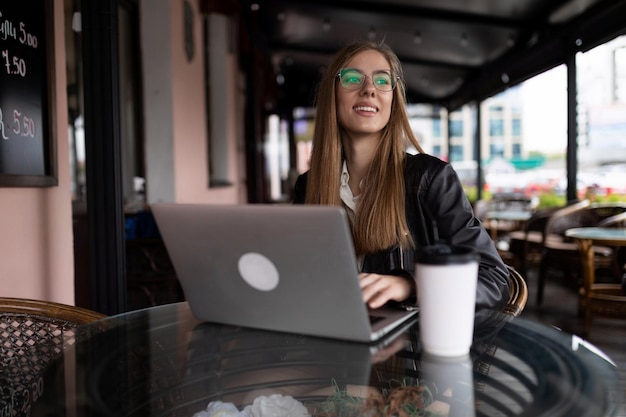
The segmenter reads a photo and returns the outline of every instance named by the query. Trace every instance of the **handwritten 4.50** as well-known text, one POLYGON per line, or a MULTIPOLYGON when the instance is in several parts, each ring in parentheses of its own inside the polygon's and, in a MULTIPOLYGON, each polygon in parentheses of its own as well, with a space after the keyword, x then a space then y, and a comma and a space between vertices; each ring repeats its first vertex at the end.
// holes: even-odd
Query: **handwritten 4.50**
POLYGON ((16 56, 10 57, 9 50, 6 49, 1 52, 4 62, 7 74, 12 75, 18 75, 22 77, 26 77, 26 61, 16 56))
MULTIPOLYGON (((35 137, 36 133, 36 125, 35 120, 29 117, 16 109, 13 109, 13 120, 9 122, 12 126, 8 126, 16 136, 29 137, 35 137)), ((3 117, 2 109, 0 107, 0 137, 5 140, 9 139, 7 133, 7 125, 3 117)))

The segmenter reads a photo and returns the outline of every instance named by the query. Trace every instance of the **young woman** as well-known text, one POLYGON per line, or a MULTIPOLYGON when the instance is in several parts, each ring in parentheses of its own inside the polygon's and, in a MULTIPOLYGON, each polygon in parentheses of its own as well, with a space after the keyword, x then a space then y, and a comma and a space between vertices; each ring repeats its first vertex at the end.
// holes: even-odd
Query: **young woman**
POLYGON ((405 90, 400 62, 394 52, 385 44, 364 41, 348 45, 336 54, 319 86, 316 99, 316 114, 310 170, 297 178, 294 190, 294 203, 344 206, 350 218, 353 237, 361 272, 360 279, 364 302, 375 309, 389 302, 410 302, 415 296, 413 253, 418 250, 437 241, 453 245, 472 247, 480 254, 477 300, 477 307, 501 308, 508 298, 508 273, 489 235, 475 217, 457 176, 449 164, 424 153, 411 129, 406 110, 405 90), (419 152, 415 156, 406 152, 409 145, 419 152))

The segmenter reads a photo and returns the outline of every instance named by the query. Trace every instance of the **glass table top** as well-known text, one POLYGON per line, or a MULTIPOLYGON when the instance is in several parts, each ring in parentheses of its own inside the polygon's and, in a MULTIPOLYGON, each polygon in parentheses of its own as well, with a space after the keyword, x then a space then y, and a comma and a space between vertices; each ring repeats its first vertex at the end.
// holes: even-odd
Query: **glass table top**
POLYGON ((580 228, 575 228, 569 229, 565 232, 566 236, 576 238, 587 239, 610 240, 626 240, 626 229, 620 228, 613 228, 591 227, 582 227, 580 228))
POLYGON ((410 329, 392 337, 379 346, 199 322, 193 316, 186 303, 177 303, 124 314, 79 329, 76 344, 48 369, 42 381, 42 394, 33 404, 31 416, 192 416, 208 407, 227 404, 239 411, 276 399, 288 399, 311 416, 551 416, 611 416, 622 399, 614 388, 619 383, 614 365, 606 355, 580 338, 541 324, 497 313, 482 311, 477 313, 473 347, 468 357, 444 359, 424 354, 420 350, 418 321, 410 329))
POLYGON ((490 211, 486 213, 485 218, 491 220, 497 220, 520 221, 525 221, 531 218, 533 213, 531 211, 519 210, 505 210, 501 211, 490 211))

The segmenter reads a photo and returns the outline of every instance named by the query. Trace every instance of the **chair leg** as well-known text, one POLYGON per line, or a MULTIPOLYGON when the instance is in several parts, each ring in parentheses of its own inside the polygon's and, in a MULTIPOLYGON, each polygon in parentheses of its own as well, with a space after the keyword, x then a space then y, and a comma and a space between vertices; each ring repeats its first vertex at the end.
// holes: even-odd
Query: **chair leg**
POLYGON ((526 277, 527 275, 527 264, 528 260, 527 259, 528 255, 526 253, 522 253, 524 254, 520 257, 519 266, 519 271, 522 276, 526 277))
POLYGON ((538 307, 542 304, 543 300, 544 293, 545 279, 547 274, 548 266, 547 261, 546 263, 543 258, 540 262, 540 265, 538 273, 536 303, 538 307))

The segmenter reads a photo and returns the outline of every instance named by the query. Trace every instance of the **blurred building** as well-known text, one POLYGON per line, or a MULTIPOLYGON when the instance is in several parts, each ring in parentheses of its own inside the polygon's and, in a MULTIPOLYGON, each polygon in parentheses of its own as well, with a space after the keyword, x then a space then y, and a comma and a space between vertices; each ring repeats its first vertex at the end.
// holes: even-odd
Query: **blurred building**
MULTIPOLYGON (((475 137, 475 107, 467 105, 450 114, 449 124, 446 124, 445 109, 427 105, 409 106, 409 112, 412 119, 412 126, 426 151, 447 161, 454 162, 477 160, 474 147, 475 137)), ((522 122, 523 118, 522 103, 519 93, 519 87, 513 87, 499 95, 485 100, 481 105, 481 161, 488 161, 494 158, 519 159, 524 157, 522 122)))
POLYGON ((595 167, 608 164, 624 163, 626 159, 626 35, 611 41, 577 57, 579 98, 578 103, 578 126, 579 138, 578 159, 581 167, 595 167))

